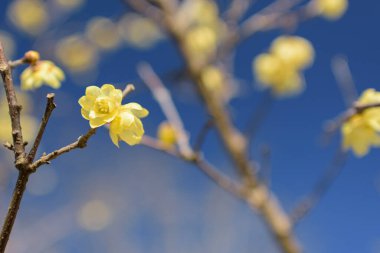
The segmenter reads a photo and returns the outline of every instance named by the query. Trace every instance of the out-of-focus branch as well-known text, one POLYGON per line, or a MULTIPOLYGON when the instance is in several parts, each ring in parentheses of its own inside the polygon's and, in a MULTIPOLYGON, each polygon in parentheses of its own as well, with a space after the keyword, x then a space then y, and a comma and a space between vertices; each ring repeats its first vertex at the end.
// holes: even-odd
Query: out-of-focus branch
POLYGON ((244 187, 244 198, 249 205, 259 213, 268 226, 282 251, 286 253, 299 253, 300 249, 292 233, 292 226, 288 217, 282 209, 276 199, 265 185, 260 182, 254 173, 255 169, 249 160, 247 154, 247 143, 242 133, 236 129, 226 108, 223 102, 211 93, 202 82, 201 71, 205 66, 200 64, 193 54, 187 50, 184 42, 183 33, 177 26, 176 22, 171 18, 169 13, 164 13, 164 27, 177 43, 186 63, 188 72, 191 78, 196 85, 205 104, 215 124, 217 130, 226 150, 231 158, 242 179, 244 187))
POLYGON ((313 10, 311 1, 294 11, 291 9, 299 4, 302 0, 277 0, 262 10, 254 14, 249 18, 243 22, 238 33, 241 40, 250 36, 258 32, 263 31, 280 28, 287 28, 295 26, 302 21, 312 18, 316 16, 316 14, 313 10))
POLYGON ((48 122, 52 112, 56 107, 54 103, 54 93, 51 93, 47 95, 47 102, 44 114, 42 118, 40 127, 32 147, 28 155, 28 161, 32 163, 34 159, 39 146, 46 128, 48 122))
POLYGON ((139 64, 137 69, 141 79, 142 79, 151 91, 154 97, 159 104, 161 108, 169 122, 175 130, 177 142, 180 152, 185 156, 191 157, 193 152, 189 144, 189 138, 184 127, 183 123, 181 119, 174 103, 169 92, 160 79, 153 70, 150 65, 143 63, 139 64))
POLYGON ((154 138, 145 135, 142 139, 141 144, 145 146, 153 149, 167 154, 180 159, 186 162, 194 165, 208 177, 219 186, 223 189, 229 192, 237 197, 242 198, 244 193, 243 188, 237 183, 233 181, 222 173, 207 161, 201 156, 197 154, 192 157, 184 156, 179 152, 173 148, 169 148, 158 140, 154 138))
POLYGON ((194 152, 196 153, 200 152, 200 151, 208 133, 213 126, 213 122, 210 118, 202 127, 202 128, 196 138, 195 141, 193 148, 194 152))
POLYGON ((227 10, 224 15, 226 20, 228 24, 236 25, 238 22, 247 11, 252 4, 258 1, 256 0, 232 0, 227 10))
POLYGON ((293 224, 297 223, 308 214, 313 210, 320 201, 340 174, 343 168, 347 158, 347 152, 342 151, 339 147, 330 164, 325 171, 323 175, 314 187, 310 194, 298 203, 291 213, 291 217, 293 224))
POLYGON ((336 56, 332 59, 331 64, 332 70, 338 85, 340 89, 346 105, 350 106, 354 103, 358 96, 358 93, 356 89, 355 83, 354 83, 350 68, 346 59, 342 56, 336 56))

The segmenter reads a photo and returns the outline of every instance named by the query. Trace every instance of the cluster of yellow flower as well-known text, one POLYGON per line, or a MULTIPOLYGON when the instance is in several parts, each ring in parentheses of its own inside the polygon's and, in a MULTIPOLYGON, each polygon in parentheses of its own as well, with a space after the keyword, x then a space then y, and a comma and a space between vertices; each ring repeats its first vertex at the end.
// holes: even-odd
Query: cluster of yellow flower
POLYGON ((329 19, 337 19, 341 17, 346 11, 348 7, 348 0, 316 0, 313 2, 313 6, 318 14, 323 16, 329 19))
POLYGON ((39 88, 43 83, 53 88, 58 89, 61 85, 61 81, 63 81, 65 77, 64 72, 51 61, 41 61, 40 58, 39 53, 35 51, 29 51, 25 54, 24 59, 26 63, 31 65, 23 71, 21 75, 21 89, 26 90, 30 90, 39 88))
POLYGON ((86 88, 85 96, 82 96, 78 101, 82 108, 81 111, 82 116, 89 121, 91 128, 96 128, 109 123, 110 135, 112 142, 117 146, 120 139, 131 145, 139 144, 144 133, 144 129, 140 118, 144 118, 150 112, 137 103, 130 103, 123 105, 121 104, 123 96, 121 90, 116 88, 110 84, 104 84, 102 87, 90 86, 86 88))
POLYGON ((261 85, 266 88, 270 88, 275 96, 282 96, 296 94, 302 91, 303 87, 304 79, 301 71, 313 63, 314 55, 314 49, 310 42, 301 37, 295 36, 281 36, 272 43, 269 53, 264 53, 257 56, 252 63, 256 78, 261 85))
MULTIPOLYGON (((366 109, 359 113, 354 115, 344 122, 342 126, 341 130, 343 137, 343 146, 345 150, 351 148, 355 154, 360 157, 367 154, 371 146, 380 147, 380 107, 374 107, 372 108, 366 109)), ((380 104, 380 92, 378 92, 373 89, 366 89, 356 103, 357 107, 375 104, 380 104)))
POLYGON ((213 1, 205 0, 187 0, 182 3, 175 18, 180 29, 185 31, 185 36, 184 34, 186 49, 192 54, 197 56, 193 58, 196 58, 203 61, 211 55, 215 53, 218 43, 218 42, 224 33, 225 27, 224 23, 220 20, 219 15, 218 7, 213 1))
MULTIPOLYGON (((23 136, 25 141, 32 141, 34 136, 37 131, 38 126, 38 122, 36 118, 32 115, 33 107, 33 103, 29 96, 25 93, 23 93, 16 89, 17 100, 22 106, 23 110, 21 110, 21 122, 23 129, 23 136)), ((3 143, 8 142, 12 143, 12 135, 11 120, 9 116, 9 112, 8 103, 5 95, 0 97, 0 142, 3 143)))

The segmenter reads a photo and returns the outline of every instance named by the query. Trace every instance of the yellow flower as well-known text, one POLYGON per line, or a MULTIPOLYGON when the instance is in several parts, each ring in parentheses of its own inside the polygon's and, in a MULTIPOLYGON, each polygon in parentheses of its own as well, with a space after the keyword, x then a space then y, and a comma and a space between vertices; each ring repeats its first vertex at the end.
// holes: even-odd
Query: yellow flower
POLYGON ((22 72, 21 77, 21 88, 24 90, 28 90, 35 89, 39 88, 43 83, 53 88, 58 89, 61 85, 61 81, 63 81, 65 77, 64 72, 51 61, 39 61, 27 68, 22 72))
POLYGON ((278 57, 283 60, 287 64, 292 66, 296 69, 303 69, 308 66, 313 62, 314 56, 314 51, 313 47, 309 41, 301 37, 297 36, 282 36, 273 41, 271 46, 271 50, 272 54, 278 57))
POLYGON ((355 115, 345 122, 342 127, 343 143, 343 148, 346 150, 351 148, 356 156, 361 157, 367 154, 371 146, 380 147, 380 138, 379 134, 373 127, 369 125, 365 118, 360 115, 355 115))
POLYGON ((257 56, 253 63, 253 67, 255 74, 256 78, 263 87, 267 88, 271 88, 274 95, 279 96, 283 96, 294 95, 300 93, 303 89, 303 78, 301 74, 294 68, 290 65, 285 62, 280 58, 272 54, 261 54, 257 56))
POLYGON ((48 11, 43 1, 39 0, 15 0, 17 1, 12 1, 9 7, 8 16, 15 26, 22 31, 31 35, 37 35, 44 31, 47 26, 49 17, 48 16, 48 11))
POLYGON ((174 128, 167 122, 163 122, 159 125, 157 133, 157 138, 168 148, 172 147, 176 142, 177 141, 176 132, 174 128))
MULTIPOLYGON (((352 148, 354 152, 357 156, 363 156, 367 154, 370 146, 380 146, 380 107, 374 107, 372 108, 366 109, 350 118, 344 123, 341 130, 343 137, 343 145, 344 149, 352 148)), ((363 106, 373 104, 380 103, 380 92, 378 92, 373 89, 366 89, 362 94, 356 103, 357 106, 363 106)))
POLYGON ((59 61, 67 68, 71 71, 76 73, 80 72, 84 72, 90 70, 96 66, 98 62, 98 56, 97 51, 95 46, 91 44, 89 40, 84 37, 80 35, 71 35, 60 40, 55 49, 55 54, 59 61))
POLYGON ((346 0, 315 0, 315 6, 316 10, 320 15, 324 16, 329 19, 337 19, 341 17, 346 11, 348 7, 348 1, 346 0))
POLYGON ((81 111, 82 116, 89 121, 91 128, 96 128, 110 122, 115 119, 118 113, 121 106, 122 96, 122 91, 119 89, 115 89, 114 85, 108 84, 104 84, 101 88, 94 86, 90 86, 86 88, 85 96, 82 96, 78 101, 82 108, 81 111))
POLYGON ((148 110, 147 110, 137 103, 128 103, 128 104, 121 106, 119 113, 114 120, 110 123, 110 137, 113 143, 117 146, 119 146, 118 142, 121 140, 125 141, 128 145, 134 145, 140 143, 142 137, 144 133, 143 125, 140 119, 145 117, 149 114, 148 110))
POLYGON ((135 14, 129 13, 124 15, 122 19, 118 22, 118 29, 120 34, 127 44, 134 47, 141 49, 145 49, 149 48, 153 46, 164 37, 163 33, 162 33, 157 25, 149 19, 142 16, 135 14))
POLYGON ((217 43, 217 32, 210 27, 206 26, 197 26, 188 30, 185 35, 185 39, 186 47, 191 53, 201 55, 205 55, 203 54, 209 55, 213 53, 216 49, 217 43))
POLYGON ((86 35, 91 42, 95 44, 99 48, 105 50, 116 48, 120 43, 121 39, 117 29, 117 25, 113 23, 111 19, 106 18, 102 17, 95 17, 88 22, 86 29, 86 35))

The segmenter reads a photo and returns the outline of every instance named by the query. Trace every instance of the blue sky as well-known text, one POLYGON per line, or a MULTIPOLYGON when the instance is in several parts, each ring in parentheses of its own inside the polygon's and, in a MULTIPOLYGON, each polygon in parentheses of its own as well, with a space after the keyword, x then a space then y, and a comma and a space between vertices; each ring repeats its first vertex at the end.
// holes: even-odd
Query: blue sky
MULTIPOLYGON (((84 150, 76 151, 58 159, 50 166, 41 168, 40 174, 32 175, 31 184, 37 186, 47 180, 55 180, 51 190, 42 196, 27 192, 11 241, 12 252, 26 252, 33 247, 38 252, 177 252, 227 252, 278 252, 262 223, 248 207, 218 188, 193 167, 144 147, 129 147, 123 144, 119 150, 112 144, 105 129, 101 129, 84 150), (111 207, 112 219, 104 231, 88 232, 77 223, 77 215, 83 204, 92 199, 101 199, 111 207), (31 239, 23 243, 24 233, 31 239), (38 222, 48 223, 52 226, 44 227, 38 222)), ((251 156, 258 159, 261 146, 268 145, 271 150, 271 185, 287 212, 309 192, 320 177, 340 144, 339 133, 327 147, 319 144, 324 122, 340 114, 346 107, 331 70, 331 60, 336 54, 347 56, 358 92, 370 87, 380 89, 380 38, 375 25, 380 23, 380 1, 350 1, 349 10, 341 20, 332 22, 319 18, 301 24, 295 33, 310 40, 316 49, 316 58, 313 67, 306 71, 306 89, 300 96, 275 101, 272 109, 255 138, 251 156)), ((380 189, 379 150, 373 149, 368 156, 357 160, 351 153, 342 173, 316 208, 298 224, 295 231, 307 253, 326 253, 349 252, 380 253, 380 189)), ((104 83, 135 83, 137 90, 129 99, 139 102, 149 109, 151 114, 144 122, 147 134, 154 135, 157 127, 163 116, 148 90, 136 74, 136 63, 148 61, 157 72, 164 75, 181 68, 182 62, 171 42, 164 41, 148 51, 141 51, 127 47, 102 55, 98 76, 91 84, 100 85, 104 83)), ((255 89, 251 66, 254 56, 267 50, 272 40, 282 32, 274 31, 255 35, 241 44, 236 55, 235 73, 240 82, 241 96, 232 100, 231 111, 235 122, 242 127, 264 93, 255 89)), ((44 151, 49 151, 74 140, 88 128, 88 124, 80 115, 76 100, 83 94, 86 83, 77 84, 70 77, 56 94, 57 109, 49 125, 43 144, 44 151)), ((199 100, 171 78, 164 78, 175 96, 175 101, 190 133, 197 133, 207 116, 199 100)), ((67 18, 67 23, 79 24, 71 32, 83 32, 84 22, 93 16, 117 17, 125 13, 119 1, 89 1, 82 9, 67 18)), ((206 157, 227 174, 236 175, 213 130, 208 137, 204 147, 206 157)), ((17 41, 18 55, 36 46, 35 40, 15 30, 8 20, 1 18, 0 29, 10 32, 17 41)), ((31 93, 35 101, 36 115, 40 115, 44 106, 43 98, 50 89, 44 88, 31 93)), ((1 216, 9 198, 12 182, 1 194, 1 216)), ((0 10, 4 14, 9 1, 1 1, 0 10)), ((269 1, 258 1, 255 10, 265 6, 269 1)))

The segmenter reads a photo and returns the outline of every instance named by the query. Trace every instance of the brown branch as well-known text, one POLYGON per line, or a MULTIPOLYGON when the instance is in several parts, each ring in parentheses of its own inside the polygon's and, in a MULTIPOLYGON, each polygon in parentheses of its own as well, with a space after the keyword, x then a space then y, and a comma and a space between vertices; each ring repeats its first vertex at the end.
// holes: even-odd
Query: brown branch
POLYGON ((32 163, 34 159, 39 146, 43 136, 44 132, 53 110, 57 107, 54 103, 54 98, 55 94, 54 93, 50 93, 46 96, 47 100, 45 111, 40 124, 39 130, 35 139, 32 147, 28 155, 28 161, 32 163))
POLYGON ((81 149, 86 147, 87 145, 88 140, 95 134, 97 129, 95 128, 91 128, 86 134, 79 137, 77 141, 70 144, 66 146, 52 152, 41 157, 36 161, 32 163, 29 167, 30 170, 34 172, 39 167, 44 164, 48 164, 54 159, 55 159, 61 155, 75 149, 81 148, 81 149))
POLYGON ((224 146, 240 175, 243 181, 244 189, 244 197, 251 207, 259 213, 275 238, 281 250, 286 253, 299 253, 300 251, 298 244, 292 232, 292 226, 289 218, 266 186, 260 182, 254 173, 255 169, 249 160, 247 154, 247 143, 242 133, 236 129, 224 104, 216 97, 203 85, 201 77, 201 70, 205 67, 204 62, 200 63, 191 52, 187 51, 183 36, 183 32, 168 14, 165 12, 164 27, 178 44, 180 50, 185 60, 188 72, 191 78, 196 85, 205 104, 208 111, 213 118, 217 130, 224 146))
POLYGON ((318 204, 324 195, 326 195, 327 191, 336 180, 340 174, 342 170, 347 159, 347 152, 343 151, 339 148, 326 170, 321 178, 314 187, 310 194, 299 202, 293 210, 290 216, 294 224, 298 223, 301 219, 305 217, 318 204))
POLYGON ((8 241, 18 212, 23 195, 24 194, 30 173, 28 171, 24 170, 20 170, 19 173, 17 181, 14 189, 12 199, 6 216, 4 222, 1 232, 0 241, 0 253, 4 253, 8 241))
POLYGON ((347 106, 351 106, 355 101, 357 99, 358 95, 356 88, 347 60, 342 56, 336 56, 332 59, 331 63, 331 67, 336 80, 339 87, 343 96, 345 102, 347 106))
POLYGON ((213 119, 209 119, 202 127, 202 128, 198 134, 195 140, 195 142, 193 148, 194 152, 196 153, 200 152, 200 151, 205 140, 207 135, 213 126, 214 124, 212 120, 213 119))
POLYGON ((169 92, 165 86, 149 64, 143 63, 138 65, 137 70, 141 78, 145 83, 151 91, 154 97, 159 104, 166 117, 174 129, 176 134, 178 147, 183 155, 191 157, 193 152, 189 144, 189 138, 184 127, 184 125, 169 92))
POLYGON ((243 196, 243 188, 237 183, 233 181, 217 169, 207 161, 198 154, 191 157, 184 156, 179 152, 173 148, 169 148, 158 140, 148 136, 143 136, 141 143, 142 145, 167 154, 174 157, 178 158, 186 162, 194 165, 209 178, 214 182, 220 187, 228 192, 229 192, 237 197, 242 198, 243 196))
POLYGON ((24 143, 22 134, 22 130, 20 120, 20 114, 22 107, 17 101, 16 94, 14 88, 11 69, 6 58, 2 44, 0 43, 0 71, 4 85, 4 87, 8 103, 9 112, 11 120, 12 131, 14 152, 15 154, 15 164, 18 169, 22 169, 26 164, 24 143))

